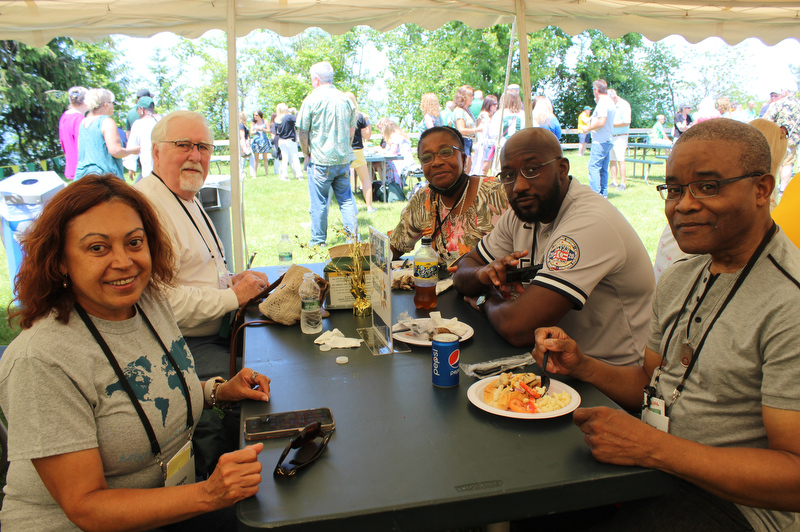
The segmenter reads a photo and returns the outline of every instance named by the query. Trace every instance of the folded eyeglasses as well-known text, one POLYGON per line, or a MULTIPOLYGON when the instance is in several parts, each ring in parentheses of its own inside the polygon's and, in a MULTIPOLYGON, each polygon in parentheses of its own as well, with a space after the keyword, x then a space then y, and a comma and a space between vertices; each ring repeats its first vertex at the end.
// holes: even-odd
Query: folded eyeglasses
POLYGON ((297 471, 317 460, 327 446, 333 431, 326 432, 322 430, 320 421, 315 421, 306 426, 298 435, 291 439, 282 453, 273 473, 274 477, 290 477, 296 474, 297 471), (283 463, 292 449, 298 450, 285 466, 283 463), (315 441, 319 438, 323 439, 319 442, 315 441))

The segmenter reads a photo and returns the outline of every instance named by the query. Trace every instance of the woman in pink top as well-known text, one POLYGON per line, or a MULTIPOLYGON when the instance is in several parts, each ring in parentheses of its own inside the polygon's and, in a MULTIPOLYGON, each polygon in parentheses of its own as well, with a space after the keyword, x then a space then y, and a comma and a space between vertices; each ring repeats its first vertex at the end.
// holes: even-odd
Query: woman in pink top
POLYGON ((88 106, 84 103, 84 99, 87 89, 80 86, 75 86, 68 89, 69 104, 68 108, 62 115, 59 121, 59 137, 62 149, 65 156, 65 177, 69 180, 73 180, 75 175, 78 158, 78 140, 79 126, 85 115, 88 110, 88 106))

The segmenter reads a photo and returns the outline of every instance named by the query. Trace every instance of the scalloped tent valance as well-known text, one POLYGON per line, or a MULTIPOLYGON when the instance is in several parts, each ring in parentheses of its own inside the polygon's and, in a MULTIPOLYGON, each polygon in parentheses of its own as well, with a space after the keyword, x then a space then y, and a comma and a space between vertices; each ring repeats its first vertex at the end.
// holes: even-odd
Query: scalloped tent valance
MULTIPOLYGON (((65 36, 91 41, 112 34, 146 37, 166 30, 185 37, 195 38, 212 29, 226 30, 230 22, 234 22, 237 36, 243 36, 255 29, 268 29, 284 36, 294 35, 309 27, 319 27, 331 33, 340 34, 355 26, 366 25, 383 32, 404 23, 413 22, 427 29, 434 29, 451 20, 458 20, 477 28, 512 22, 518 10, 516 0, 304 0, 235 0, 235 21, 228 21, 228 0, 13 0, 0 3, 0 36, 40 47, 54 37, 65 36)), ((552 24, 571 34, 578 34, 587 29, 598 29, 610 37, 618 37, 631 31, 636 31, 655 41, 677 33, 693 43, 714 35, 732 44, 754 36, 769 44, 800 35, 800 0, 707 0, 638 1, 634 0, 524 0, 527 30, 534 31, 552 24)))

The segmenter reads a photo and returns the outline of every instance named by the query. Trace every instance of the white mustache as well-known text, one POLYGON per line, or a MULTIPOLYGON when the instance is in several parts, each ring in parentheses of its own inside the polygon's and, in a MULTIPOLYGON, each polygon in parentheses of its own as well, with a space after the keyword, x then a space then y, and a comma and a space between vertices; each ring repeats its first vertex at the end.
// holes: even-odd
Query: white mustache
POLYGON ((184 164, 181 168, 181 171, 186 170, 193 170, 202 172, 203 170, 202 166, 198 163, 186 163, 188 164, 184 164))

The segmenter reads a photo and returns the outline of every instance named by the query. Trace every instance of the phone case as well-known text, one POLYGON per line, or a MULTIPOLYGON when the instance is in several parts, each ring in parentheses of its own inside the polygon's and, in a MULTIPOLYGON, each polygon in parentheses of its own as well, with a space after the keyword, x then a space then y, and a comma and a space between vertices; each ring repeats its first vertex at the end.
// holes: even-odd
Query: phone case
POLYGON ((245 440, 256 440, 292 436, 298 433, 309 424, 315 421, 320 421, 323 431, 331 431, 336 427, 330 408, 317 408, 304 410, 266 414, 245 418, 244 434, 245 440))

